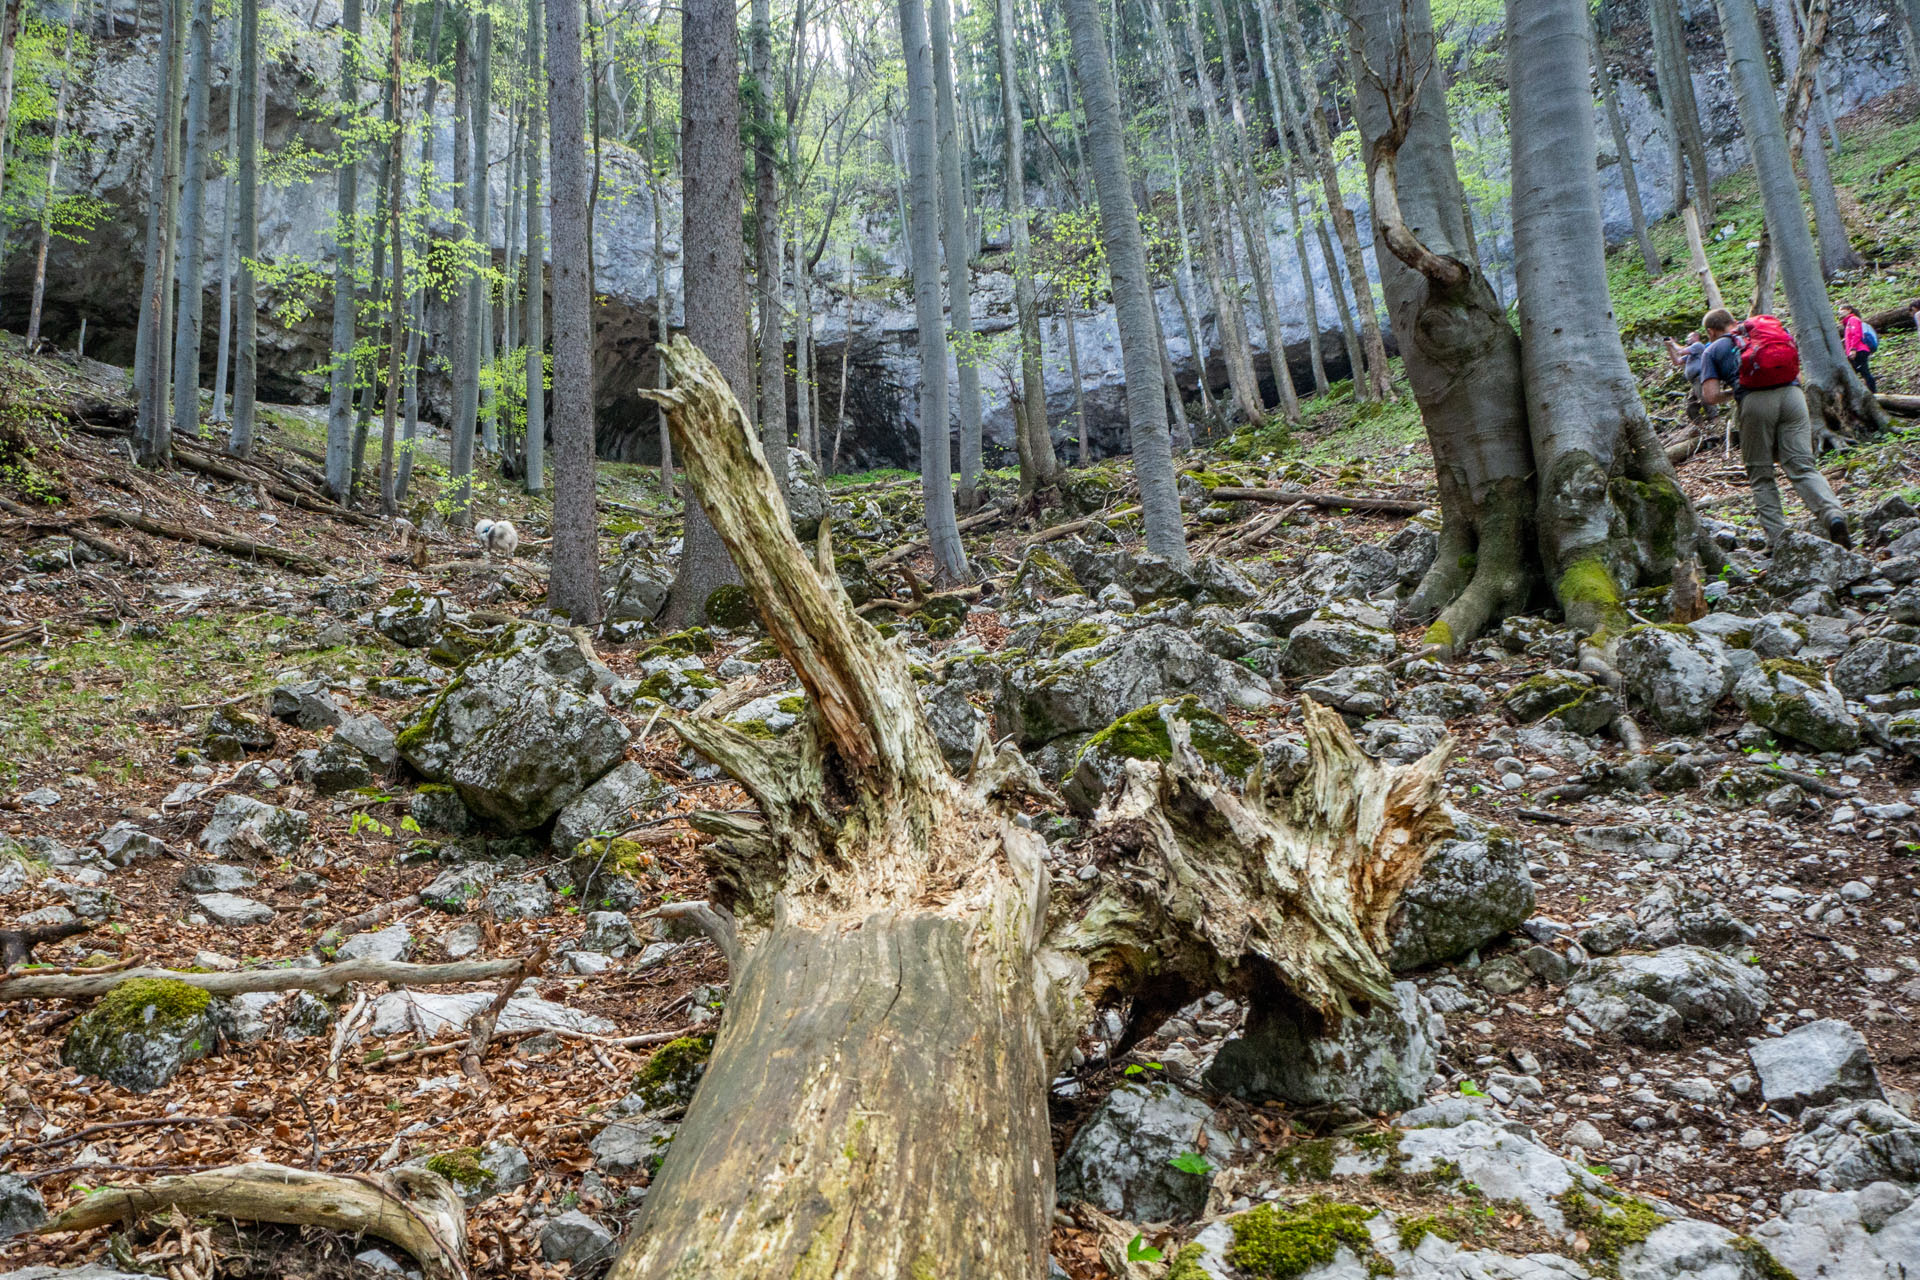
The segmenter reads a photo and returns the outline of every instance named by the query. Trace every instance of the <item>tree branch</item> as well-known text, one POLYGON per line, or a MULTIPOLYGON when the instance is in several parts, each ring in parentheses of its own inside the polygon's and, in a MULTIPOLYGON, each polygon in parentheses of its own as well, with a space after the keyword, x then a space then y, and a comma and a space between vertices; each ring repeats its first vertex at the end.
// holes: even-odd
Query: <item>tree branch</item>
POLYGON ((404 986, 468 983, 502 978, 524 964, 521 958, 436 964, 420 964, 363 957, 313 969, 272 969, 231 972, 192 972, 153 967, 128 969, 115 972, 48 975, 25 971, 0 978, 0 1001, 46 998, 72 999, 101 996, 123 982, 136 979, 174 980, 224 997, 251 992, 302 990, 334 994, 355 981, 388 982, 404 986))

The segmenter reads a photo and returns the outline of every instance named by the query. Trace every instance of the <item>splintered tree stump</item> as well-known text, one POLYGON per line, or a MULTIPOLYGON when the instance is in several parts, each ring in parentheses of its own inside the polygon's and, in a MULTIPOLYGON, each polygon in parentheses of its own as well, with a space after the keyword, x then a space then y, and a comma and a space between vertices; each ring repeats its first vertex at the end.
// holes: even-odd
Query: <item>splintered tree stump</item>
POLYGON ((1236 796, 1172 725, 1170 761, 1130 764, 1125 786, 1102 814, 1113 865, 1085 901, 1053 907, 1042 838, 1012 822, 1015 793, 1049 794, 1018 752, 979 745, 968 778, 956 778, 939 754, 903 656, 858 616, 835 577, 825 535, 812 561, 793 537, 756 435, 717 370, 682 337, 662 349, 672 390, 646 393, 662 403, 693 489, 734 558, 772 637, 810 695, 802 722, 773 742, 699 716, 659 713, 687 742, 727 770, 759 803, 760 816, 701 815, 716 899, 737 918, 732 996, 704 1078, 612 1275, 618 1280, 721 1276, 750 1280, 799 1275, 988 1277, 1022 1280, 1044 1273, 1053 1196, 1046 1085, 1094 1011, 1158 983, 1242 991, 1280 984, 1329 1016, 1391 996, 1384 921, 1431 843, 1449 828, 1439 794, 1445 746, 1412 767, 1379 764, 1360 753, 1336 715, 1309 709, 1310 775, 1284 792, 1256 778, 1236 796))

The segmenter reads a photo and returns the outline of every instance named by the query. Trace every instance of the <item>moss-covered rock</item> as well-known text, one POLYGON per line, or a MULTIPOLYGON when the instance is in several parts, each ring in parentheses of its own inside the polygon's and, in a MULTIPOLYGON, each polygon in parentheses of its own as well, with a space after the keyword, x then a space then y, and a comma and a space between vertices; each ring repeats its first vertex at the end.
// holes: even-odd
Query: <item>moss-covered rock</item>
POLYGON ((203 989, 170 979, 132 979, 118 985, 71 1025, 61 1060, 70 1067, 134 1092, 147 1093, 165 1086, 188 1063, 210 1054, 217 1037, 216 1008, 211 996, 203 989))
POLYGON ((1124 775, 1126 760, 1168 761, 1171 757, 1171 722, 1178 721, 1186 728, 1191 743, 1201 758, 1235 781, 1244 782, 1261 754, 1222 717, 1191 694, 1179 699, 1156 701, 1122 716, 1095 734, 1083 746, 1063 790, 1070 803, 1083 812, 1091 813, 1107 790, 1124 775))
POLYGON ((1372 1236, 1366 1224, 1378 1211, 1318 1198, 1288 1209, 1268 1203, 1228 1220, 1234 1241, 1227 1251, 1228 1259, 1247 1276, 1260 1280, 1291 1280, 1332 1261, 1343 1247, 1364 1260, 1373 1256, 1372 1236))
POLYGON ((1584 673, 1554 669, 1523 681, 1506 695, 1505 707, 1521 724, 1552 721, 1576 733, 1593 734, 1605 728, 1619 714, 1620 706, 1613 694, 1584 673))
POLYGON ((711 1055, 712 1037, 680 1037, 661 1046, 635 1076, 634 1090, 649 1111, 683 1109, 690 1101, 711 1055))
POLYGON ((1789 659, 1777 658, 1764 660, 1747 670, 1733 685, 1734 700, 1755 724, 1822 751, 1847 751, 1859 744, 1860 724, 1847 709, 1844 697, 1820 668, 1789 659))
POLYGON ((757 606, 750 592, 743 586, 728 583, 710 593, 705 602, 704 612, 706 619, 714 625, 731 630, 738 630, 761 625, 757 606))

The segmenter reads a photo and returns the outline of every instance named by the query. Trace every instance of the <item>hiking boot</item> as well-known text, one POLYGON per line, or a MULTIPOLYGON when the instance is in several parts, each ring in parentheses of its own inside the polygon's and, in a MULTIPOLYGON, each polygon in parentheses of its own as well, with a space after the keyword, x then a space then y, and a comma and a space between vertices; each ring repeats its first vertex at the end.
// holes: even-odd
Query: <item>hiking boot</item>
POLYGON ((1836 514, 1828 518, 1827 525, 1829 540, 1851 551, 1854 544, 1844 515, 1836 514))

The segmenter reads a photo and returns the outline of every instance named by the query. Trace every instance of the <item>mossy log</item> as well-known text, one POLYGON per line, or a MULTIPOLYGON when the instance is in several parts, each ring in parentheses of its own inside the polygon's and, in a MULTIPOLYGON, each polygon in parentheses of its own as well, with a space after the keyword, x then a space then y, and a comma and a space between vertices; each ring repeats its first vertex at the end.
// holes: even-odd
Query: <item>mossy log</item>
POLYGON ((95 1190, 38 1228, 40 1234, 84 1230, 177 1207, 188 1215, 328 1228, 351 1235, 371 1234, 399 1246, 419 1261, 425 1280, 466 1280, 466 1214, 460 1195, 446 1179, 425 1169, 399 1168, 383 1174, 342 1176, 259 1162, 161 1178, 139 1186, 107 1186, 95 1190))
POLYGON ((1049 793, 1018 752, 978 746, 968 778, 950 773, 927 726, 904 657, 857 614, 838 582, 825 538, 811 561, 792 535, 755 433, 718 371, 683 338, 662 349, 673 390, 658 393, 691 485, 752 590, 769 633, 810 694, 806 714, 790 733, 768 741, 713 721, 666 711, 661 718, 734 777, 759 804, 761 816, 704 815, 716 898, 738 918, 733 993, 703 1081, 612 1276, 617 1280, 724 1275, 739 1280, 808 1275, 1028 1278, 1044 1273, 1053 1190, 1045 1088, 1096 1007, 1159 987, 1244 989, 1280 984, 1330 1016, 1389 995, 1384 920, 1444 823, 1439 786, 1444 749, 1408 768, 1364 758, 1335 715, 1309 713, 1309 777, 1291 791, 1269 786, 1256 772, 1245 799, 1232 793, 1176 729, 1166 761, 1132 761, 1124 789, 1105 811, 1102 883, 1090 891, 1072 879, 1056 904, 1043 839, 1014 822, 1013 795, 1049 793))

